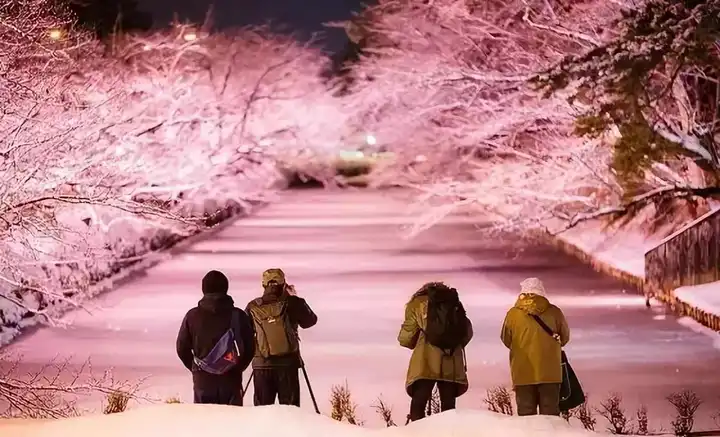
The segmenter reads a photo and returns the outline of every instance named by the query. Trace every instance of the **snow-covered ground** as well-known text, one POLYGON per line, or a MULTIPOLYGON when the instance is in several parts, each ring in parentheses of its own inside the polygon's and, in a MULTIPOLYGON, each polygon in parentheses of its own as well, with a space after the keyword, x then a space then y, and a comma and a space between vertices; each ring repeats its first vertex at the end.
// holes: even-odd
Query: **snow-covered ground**
POLYGON ((523 418, 504 416, 484 411, 458 410, 435 415, 409 425, 379 429, 366 428, 339 422, 326 416, 313 414, 293 407, 276 406, 262 407, 235 407, 202 405, 171 404, 130 410, 124 413, 103 416, 98 415, 53 421, 0 421, 0 435, 19 437, 187 437, 235 435, 257 437, 365 437, 378 435, 388 437, 581 437, 591 435, 588 431, 572 427, 561 418, 540 416, 523 418))

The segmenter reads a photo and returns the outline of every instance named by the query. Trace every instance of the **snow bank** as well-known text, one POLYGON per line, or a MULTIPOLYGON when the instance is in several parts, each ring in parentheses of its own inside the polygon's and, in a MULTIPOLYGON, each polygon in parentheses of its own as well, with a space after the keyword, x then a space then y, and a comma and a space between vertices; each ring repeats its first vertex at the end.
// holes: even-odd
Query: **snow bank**
MULTIPOLYGON (((693 318, 697 326, 690 328, 713 338, 715 348, 720 349, 720 336, 718 319, 720 316, 720 281, 714 282, 692 286, 685 286, 675 289, 672 294, 680 308, 680 312, 693 318)), ((689 326, 691 320, 689 319, 683 324, 689 326)))
MULTIPOLYGON (((565 251, 592 265, 596 270, 635 285, 639 288, 643 287, 645 279, 645 253, 664 241, 692 226, 704 216, 678 227, 678 223, 671 223, 649 236, 637 222, 645 218, 641 215, 624 226, 617 228, 598 221, 585 222, 557 236, 556 244, 565 251)), ((679 314, 690 316, 693 319, 683 318, 681 324, 696 331, 706 333, 713 337, 716 347, 720 347, 720 340, 717 335, 720 330, 720 281, 702 285, 681 287, 673 291, 667 290, 654 298, 675 308, 679 314)), ((718 205, 712 205, 714 212, 718 205)))
POLYGON ((510 417, 484 411, 466 410, 456 410, 432 416, 404 427, 395 427, 379 429, 364 428, 336 421, 328 417, 306 412, 294 407, 279 406, 238 408, 222 406, 179 404, 170 404, 137 409, 118 414, 89 416, 53 421, 0 421, 0 434, 16 437, 81 437, 90 436, 117 437, 157 437, 161 436, 186 437, 229 435, 239 435, 257 437, 317 437, 321 436, 364 437, 380 434, 387 437, 577 437, 589 435, 588 431, 573 428, 562 419, 555 417, 510 417))
POLYGON ((641 282, 644 278, 644 271, 645 267, 644 256, 645 252, 657 244, 663 236, 655 236, 647 237, 639 229, 613 229, 601 222, 593 221, 583 223, 558 235, 557 238, 590 256, 595 261, 606 265, 611 268, 636 278, 641 282))
POLYGON ((684 286, 676 289, 674 292, 675 297, 703 311, 715 314, 720 314, 720 281, 710 283, 692 286, 684 286))
MULTIPOLYGON (((20 282, 19 286, 11 289, 5 282, 0 290, 0 348, 9 343, 28 328, 48 322, 46 315, 52 318, 52 323, 60 323, 55 319, 66 311, 111 288, 119 281, 153 265, 164 258, 163 252, 188 237, 196 234, 197 230, 190 233, 166 220, 152 221, 121 212, 113 208, 89 207, 82 204, 56 211, 56 220, 61 223, 62 239, 36 237, 32 245, 18 244, 11 248, 18 258, 15 268, 34 281, 42 281, 42 287, 49 290, 63 290, 56 295, 36 292, 31 289, 33 283, 20 282), (23 261, 35 258, 36 264, 28 264, 23 261), (31 312, 26 308, 40 308, 39 312, 31 312), (31 247, 38 253, 26 253, 31 247)), ((213 226, 235 216, 248 213, 253 206, 266 199, 269 192, 278 185, 279 174, 271 160, 255 166, 253 177, 225 174, 215 180, 211 192, 206 186, 195 189, 174 206, 174 211, 181 217, 207 216, 206 225, 213 226)), ((9 242, 3 242, 8 248, 9 242)))

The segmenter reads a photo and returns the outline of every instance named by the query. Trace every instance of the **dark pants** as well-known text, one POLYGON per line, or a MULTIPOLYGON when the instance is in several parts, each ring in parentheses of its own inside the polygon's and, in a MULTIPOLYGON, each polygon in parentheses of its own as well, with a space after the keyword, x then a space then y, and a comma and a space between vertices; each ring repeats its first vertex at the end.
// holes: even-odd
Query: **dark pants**
POLYGON ((560 413, 559 406, 561 385, 558 383, 546 384, 522 385, 514 387, 515 392, 517 408, 519 416, 537 415, 539 410, 540 415, 558 416, 560 413))
POLYGON ((437 384, 440 399, 440 407, 441 411, 445 411, 455 409, 458 389, 457 384, 452 382, 422 379, 414 382, 411 388, 411 401, 409 419, 411 421, 419 420, 425 417, 427 406, 431 398, 434 387, 437 384))
POLYGON ((285 367, 263 368, 257 368, 253 370, 254 376, 254 406, 270 405, 274 404, 277 396, 278 404, 300 406, 300 393, 299 368, 292 366, 285 367))
POLYGON ((242 391, 242 380, 225 378, 211 378, 205 377, 200 380, 196 380, 193 385, 194 397, 194 403, 199 404, 215 404, 243 406, 242 391))

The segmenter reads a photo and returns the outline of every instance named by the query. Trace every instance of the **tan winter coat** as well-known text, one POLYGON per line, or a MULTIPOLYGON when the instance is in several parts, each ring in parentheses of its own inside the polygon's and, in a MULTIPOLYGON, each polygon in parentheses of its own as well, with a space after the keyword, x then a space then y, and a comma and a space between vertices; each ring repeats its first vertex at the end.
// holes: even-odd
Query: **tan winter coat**
MULTIPOLYGON (((428 295, 417 295, 406 305, 405 318, 398 336, 399 345, 413 350, 408 369, 406 383, 406 392, 411 396, 411 386, 416 380, 425 379, 454 382, 459 384, 458 397, 467 391, 468 383, 463 349, 457 349, 453 355, 446 356, 440 349, 426 342, 424 331, 427 325, 428 295)), ((468 337, 461 342, 465 347, 473 337, 472 325, 468 319, 468 337)))
POLYGON ((521 294, 513 307, 508 311, 501 330, 501 340, 510 351, 510 365, 513 386, 547 383, 562 383, 561 360, 561 348, 568 343, 570 336, 569 328, 562 312, 559 308, 551 304, 545 297, 530 293, 521 294), (549 335, 530 315, 538 315, 550 329, 558 335, 559 341, 549 335))

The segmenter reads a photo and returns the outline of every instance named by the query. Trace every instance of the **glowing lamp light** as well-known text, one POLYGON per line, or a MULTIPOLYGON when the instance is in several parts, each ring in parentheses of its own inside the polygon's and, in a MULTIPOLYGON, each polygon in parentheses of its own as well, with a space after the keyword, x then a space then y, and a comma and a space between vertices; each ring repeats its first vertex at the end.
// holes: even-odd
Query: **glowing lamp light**
POLYGON ((377 140, 375 136, 371 134, 367 134, 365 140, 366 140, 366 144, 371 146, 377 144, 377 140))
POLYGON ((188 42, 195 41, 197 38, 197 34, 193 32, 190 32, 183 34, 183 39, 188 42))
POLYGON ((50 29, 48 33, 49 38, 53 40, 59 40, 62 38, 63 34, 62 30, 58 29, 50 29))

